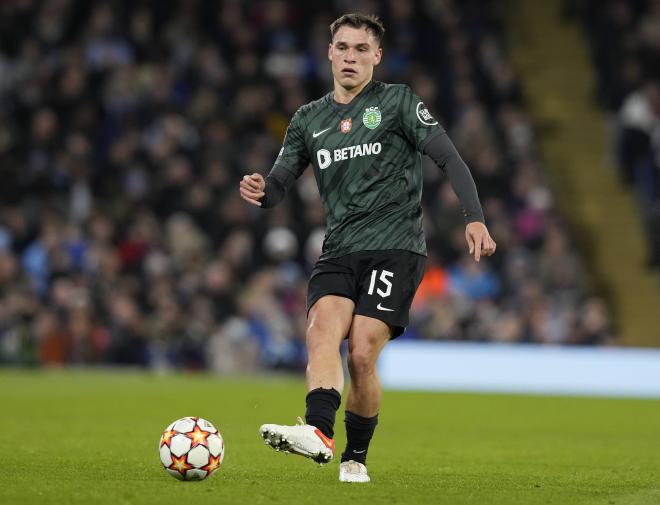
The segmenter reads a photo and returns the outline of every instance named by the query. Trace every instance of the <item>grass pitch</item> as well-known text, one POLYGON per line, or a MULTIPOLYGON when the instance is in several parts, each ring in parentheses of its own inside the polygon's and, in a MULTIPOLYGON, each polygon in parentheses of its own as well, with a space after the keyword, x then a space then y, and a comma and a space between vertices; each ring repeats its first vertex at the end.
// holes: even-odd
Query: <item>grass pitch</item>
MULTIPOLYGON (((293 423, 296 415, 304 414, 304 384, 298 379, 274 378, 231 380, 205 375, 165 375, 120 372, 0 371, 0 445, 3 463, 0 473, 0 504, 215 504, 431 504, 660 504, 660 401, 386 392, 378 429, 368 456, 372 482, 365 485, 339 483, 337 462, 321 467, 303 458, 279 454, 267 448, 256 431, 263 422, 293 423), (202 416, 215 423, 225 437, 226 451, 223 468, 205 482, 178 482, 167 474, 160 465, 157 446, 161 431, 173 420, 188 415, 202 416)), ((343 423, 338 423, 337 447, 344 446, 343 423)))

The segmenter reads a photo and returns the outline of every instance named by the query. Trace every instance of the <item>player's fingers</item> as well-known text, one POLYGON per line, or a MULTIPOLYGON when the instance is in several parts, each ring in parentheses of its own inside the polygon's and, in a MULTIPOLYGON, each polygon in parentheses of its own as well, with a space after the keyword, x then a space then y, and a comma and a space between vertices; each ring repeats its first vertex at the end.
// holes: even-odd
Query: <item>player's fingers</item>
POLYGON ((467 244, 468 242, 469 254, 472 255, 473 253, 475 244, 473 236, 469 233, 467 233, 466 236, 467 244))
POLYGON ((249 191, 242 191, 241 194, 243 197, 256 200, 260 200, 264 195, 264 193, 263 192, 249 191))
POLYGON ((239 184, 239 188, 243 191, 250 192, 248 193, 253 193, 255 196, 258 192, 259 193, 263 196, 263 188, 258 186, 255 186, 251 184, 246 180, 241 180, 239 184))
POLYGON ((260 198, 265 194, 263 192, 251 191, 240 188, 240 196, 246 201, 254 205, 261 206, 260 198))
POLYGON ((256 185, 258 189, 263 190, 265 186, 265 181, 263 177, 259 174, 254 173, 250 178, 256 185))
POLYGON ((482 249, 482 255, 485 256, 490 256, 492 253, 492 242, 489 236, 485 236, 483 240, 482 249))
POLYGON ((483 244, 483 236, 479 236, 475 239, 474 256, 475 261, 479 262, 480 260, 483 244))
POLYGON ((496 248, 496 244, 494 240, 490 237, 488 237, 488 254, 489 256, 493 254, 494 254, 496 248))
POLYGON ((260 175, 256 174, 251 174, 253 175, 248 175, 244 176, 244 179, 247 185, 254 189, 259 190, 263 189, 264 184, 263 183, 263 179, 260 175))
POLYGON ((256 185, 252 183, 248 180, 246 179, 242 179, 239 183, 239 187, 243 189, 253 191, 257 191, 261 189, 256 185))
POLYGON ((241 197, 247 202, 253 205, 260 207, 262 206, 261 202, 257 200, 248 198, 244 196, 241 197))
POLYGON ((264 196, 264 192, 250 189, 241 188, 240 191, 241 195, 252 199, 259 199, 264 196))
POLYGON ((254 175, 245 175, 242 180, 241 182, 242 182, 247 186, 251 188, 256 190, 260 190, 261 189, 259 181, 259 178, 257 177, 253 174, 254 175))

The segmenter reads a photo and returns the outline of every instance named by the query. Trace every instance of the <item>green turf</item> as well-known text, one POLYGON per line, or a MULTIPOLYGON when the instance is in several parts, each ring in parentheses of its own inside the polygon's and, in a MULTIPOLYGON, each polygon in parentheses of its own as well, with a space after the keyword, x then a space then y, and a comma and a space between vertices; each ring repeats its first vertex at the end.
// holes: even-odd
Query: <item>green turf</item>
MULTIPOLYGON (((337 462, 321 467, 297 456, 284 456, 266 448, 256 432, 262 422, 292 422, 303 410, 304 384, 297 379, 275 378, 232 380, 203 375, 160 375, 118 372, 0 371, 0 415, 2 467, 0 471, 0 504, 243 504, 427 504, 660 504, 660 405, 658 401, 386 392, 379 427, 370 452, 369 468, 373 483, 365 485, 339 484, 337 462), (188 415, 202 416, 217 424, 226 441, 226 457, 221 471, 205 482, 177 482, 161 468, 156 448, 161 431, 174 419, 188 415)), ((337 444, 343 446, 343 430, 340 426, 337 444)))

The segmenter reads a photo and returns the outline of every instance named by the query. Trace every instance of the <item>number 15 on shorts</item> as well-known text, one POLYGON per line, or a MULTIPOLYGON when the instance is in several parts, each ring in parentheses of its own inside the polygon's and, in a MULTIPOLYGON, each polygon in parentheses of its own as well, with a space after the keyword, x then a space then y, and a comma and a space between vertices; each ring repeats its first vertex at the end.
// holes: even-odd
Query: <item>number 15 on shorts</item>
POLYGON ((374 269, 371 274, 370 283, 368 291, 369 296, 374 294, 374 288, 376 288, 376 292, 379 295, 384 298, 389 297, 391 293, 392 289, 392 283, 389 279, 394 277, 394 273, 389 271, 385 270, 380 271, 380 276, 378 276, 378 270, 374 269), (376 283, 378 277, 378 281, 386 288, 384 290, 379 287, 376 287, 376 283))

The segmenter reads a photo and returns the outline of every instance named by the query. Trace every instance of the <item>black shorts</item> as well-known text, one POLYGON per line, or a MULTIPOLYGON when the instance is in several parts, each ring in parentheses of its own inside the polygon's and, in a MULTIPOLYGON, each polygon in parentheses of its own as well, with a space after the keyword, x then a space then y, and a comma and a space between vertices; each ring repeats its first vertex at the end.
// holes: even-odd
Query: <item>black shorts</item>
POLYGON ((392 331, 392 338, 399 336, 408 324, 409 312, 415 293, 423 277, 427 257, 409 251, 401 250, 384 250, 382 251, 362 251, 335 258, 319 260, 313 269, 309 283, 307 299, 307 312, 322 297, 328 295, 337 295, 351 299, 355 304, 354 314, 364 315, 378 319, 389 325, 392 331))

